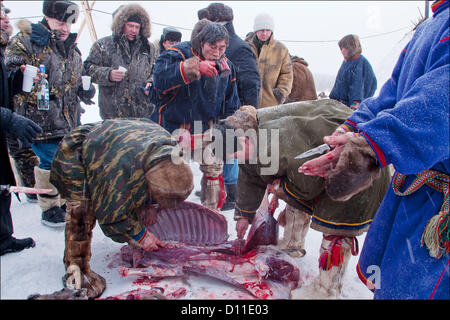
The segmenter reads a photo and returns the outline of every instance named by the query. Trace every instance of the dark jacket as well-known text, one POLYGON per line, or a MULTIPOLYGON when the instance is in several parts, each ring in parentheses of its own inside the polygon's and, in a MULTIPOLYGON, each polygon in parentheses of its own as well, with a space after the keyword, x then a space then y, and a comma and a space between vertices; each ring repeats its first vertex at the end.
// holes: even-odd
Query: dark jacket
MULTIPOLYGON (((15 185, 15 181, 13 172, 11 167, 8 153, 7 148, 5 132, 6 128, 1 127, 0 130, 0 184, 6 184, 15 185)), ((4 55, 2 50, 0 50, 0 68, 1 66, 0 75, 0 107, 6 108, 10 108, 9 98, 10 100, 8 80, 9 81, 6 70, 6 67, 4 63, 4 55)), ((0 112, 0 117, 2 114, 0 112)))
POLYGON ((28 29, 24 29, 11 39, 11 43, 6 50, 6 63, 8 71, 15 72, 24 64, 30 64, 38 67, 45 64, 50 94, 50 110, 37 110, 36 84, 30 93, 21 92, 14 97, 14 109, 17 113, 30 119, 42 127, 43 133, 38 135, 36 141, 44 141, 60 139, 77 126, 80 113, 80 95, 82 94, 81 77, 82 62, 81 53, 76 45, 76 34, 71 33, 67 39, 63 42, 56 40, 56 32, 50 30, 44 19, 39 23, 31 25, 31 34, 27 33, 28 29))
POLYGON ((191 130, 193 130, 193 121, 202 121, 204 129, 208 129, 208 122, 224 118, 233 114, 236 109, 240 107, 240 103, 237 92, 236 77, 236 72, 234 66, 228 61, 231 72, 230 76, 224 77, 217 76, 213 77, 201 76, 201 80, 196 80, 190 83, 186 82, 181 70, 183 61, 194 56, 194 52, 191 48, 190 42, 182 42, 165 51, 157 58, 154 69, 154 83, 156 94, 156 109, 151 118, 170 132, 178 128, 180 124, 191 124, 191 130))
POLYGON ((151 25, 150 18, 145 10, 140 5, 131 4, 122 7, 114 17, 112 27, 112 35, 100 39, 94 43, 86 60, 83 65, 83 73, 92 77, 92 82, 99 84, 99 95, 98 100, 101 118, 106 119, 132 117, 148 118, 154 110, 154 106, 143 92, 141 88, 152 81, 152 72, 155 59, 155 46, 148 39, 151 35, 151 25), (142 22, 139 35, 132 46, 123 32, 123 28, 128 18, 133 15, 139 16, 142 22), (120 66, 127 68, 126 76, 119 82, 112 82, 109 78, 110 71, 120 66))
POLYGON ((257 108, 259 94, 261 86, 261 80, 258 71, 255 54, 249 45, 236 34, 232 22, 229 22, 224 25, 229 34, 229 45, 226 51, 226 57, 234 64, 236 71, 238 93, 241 105, 251 105, 257 108))
POLYGON ((364 56, 360 55, 357 59, 343 62, 338 72, 334 86, 329 96, 332 99, 338 100, 348 106, 350 106, 354 101, 358 101, 359 103, 365 99, 373 96, 377 87, 377 81, 373 70, 368 60, 364 56))

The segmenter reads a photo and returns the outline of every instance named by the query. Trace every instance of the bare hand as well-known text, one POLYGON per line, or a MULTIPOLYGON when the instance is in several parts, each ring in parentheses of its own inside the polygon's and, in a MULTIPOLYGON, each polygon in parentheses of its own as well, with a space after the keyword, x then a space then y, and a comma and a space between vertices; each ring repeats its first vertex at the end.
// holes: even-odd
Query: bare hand
POLYGON ((344 145, 348 142, 350 138, 356 135, 354 132, 349 132, 345 134, 333 135, 324 137, 323 141, 329 145, 334 148, 332 150, 319 157, 306 162, 300 167, 299 166, 298 172, 307 175, 319 176, 324 178, 328 176, 329 172, 334 168, 344 148, 344 145))
POLYGON ((243 239, 249 225, 249 220, 246 218, 241 218, 237 221, 236 226, 237 236, 239 239, 243 239))
POLYGON ((217 72, 215 61, 205 60, 206 61, 201 61, 199 65, 199 70, 202 75, 210 76, 217 76, 218 74, 218 70, 217 72))
POLYGON ((111 70, 109 74, 109 77, 110 81, 114 82, 118 82, 122 81, 125 75, 125 72, 118 70, 111 70))
POLYGON ((286 209, 283 209, 280 213, 277 219, 278 224, 282 227, 284 227, 286 224, 286 209))
POLYGON ((157 251, 161 246, 162 248, 166 247, 166 244, 159 240, 154 234, 147 231, 144 238, 140 243, 145 251, 157 251))
POLYGON ((240 136, 239 138, 238 136, 238 143, 240 144, 241 148, 241 149, 235 152, 234 151, 233 157, 235 158, 239 161, 243 163, 250 159, 254 157, 256 151, 255 149, 255 145, 251 142, 249 138, 244 136, 240 136))
MULTIPOLYGON (((47 74, 39 73, 33 78, 33 82, 36 83, 38 83, 41 78, 42 77, 46 78, 48 77, 47 74)), ((26 68, 26 65, 22 65, 20 66, 20 70, 23 74, 26 68)))

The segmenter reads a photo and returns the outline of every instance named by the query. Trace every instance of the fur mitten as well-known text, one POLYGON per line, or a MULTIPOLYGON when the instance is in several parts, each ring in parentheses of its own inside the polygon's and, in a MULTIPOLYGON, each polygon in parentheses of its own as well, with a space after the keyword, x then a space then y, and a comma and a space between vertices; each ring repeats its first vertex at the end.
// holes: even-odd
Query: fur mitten
POLYGON ((381 168, 378 163, 374 152, 363 136, 354 136, 346 143, 337 163, 335 168, 331 170, 326 180, 326 188, 327 192, 332 199, 336 201, 346 201, 356 194, 370 187, 374 181, 380 176, 381 168))

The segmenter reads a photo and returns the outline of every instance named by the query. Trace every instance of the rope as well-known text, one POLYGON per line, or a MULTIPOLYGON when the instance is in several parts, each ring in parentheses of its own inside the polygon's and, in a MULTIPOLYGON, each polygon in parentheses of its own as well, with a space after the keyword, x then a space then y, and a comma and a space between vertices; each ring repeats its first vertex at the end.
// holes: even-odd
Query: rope
MULTIPOLYGON (((289 43, 335 43, 339 41, 339 39, 335 40, 277 40, 279 41, 289 43)), ((359 37, 361 39, 366 39, 384 36, 390 34, 401 31, 405 29, 411 29, 410 25, 400 28, 390 31, 377 34, 359 37)), ((192 31, 194 29, 189 28, 171 25, 152 21, 152 24, 168 27, 173 27, 182 30, 188 31, 192 31)), ((41 18, 45 16, 39 15, 37 16, 20 17, 10 18, 11 22, 13 20, 28 19, 41 18)), ((90 13, 92 11, 100 13, 107 14, 112 16, 112 13, 96 9, 87 9, 86 11, 90 13)))
POLYGON ((439 213, 431 218, 428 222, 423 233, 421 241, 421 246, 426 245, 429 251, 431 256, 438 259, 445 255, 450 253, 450 229, 449 225, 450 217, 449 211, 450 203, 450 176, 433 170, 425 170, 417 174, 416 178, 408 188, 403 192, 400 191, 406 179, 406 175, 396 172, 395 173, 392 181, 394 193, 399 196, 406 196, 415 192, 424 185, 426 185, 444 194, 444 200, 439 213))

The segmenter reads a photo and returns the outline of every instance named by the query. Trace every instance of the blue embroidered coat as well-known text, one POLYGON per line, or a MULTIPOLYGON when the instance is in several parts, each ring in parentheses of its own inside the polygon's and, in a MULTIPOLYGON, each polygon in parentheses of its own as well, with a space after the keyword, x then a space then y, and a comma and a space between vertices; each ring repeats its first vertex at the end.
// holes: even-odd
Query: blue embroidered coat
MULTIPOLYGON (((397 172, 406 175, 405 187, 406 189, 421 171, 431 169, 449 175, 450 168, 449 143, 449 44, 449 1, 437 1, 432 5, 433 17, 419 25, 412 39, 402 52, 390 78, 383 86, 378 97, 365 100, 358 109, 345 121, 348 125, 360 130, 375 151, 382 167, 392 164, 397 172)), ((358 275, 374 292, 374 299, 450 299, 450 287, 449 254, 439 259, 430 256, 426 246, 421 246, 421 240, 424 229, 428 221, 441 210, 444 194, 426 185, 407 196, 396 196, 391 185, 377 213, 366 237, 357 268, 358 275)))
POLYGON ((165 51, 157 58, 154 68, 154 86, 156 93, 156 110, 152 115, 151 119, 162 126, 171 133, 178 128, 180 124, 191 124, 191 132, 194 128, 193 121, 202 121, 204 130, 208 128, 207 123, 212 120, 215 121, 226 117, 233 114, 240 106, 236 82, 236 74, 233 64, 228 60, 227 62, 232 72, 228 77, 209 77, 202 75, 201 79, 189 83, 184 77, 182 69, 182 64, 185 60, 197 55, 191 48, 190 42, 182 42, 165 51))

